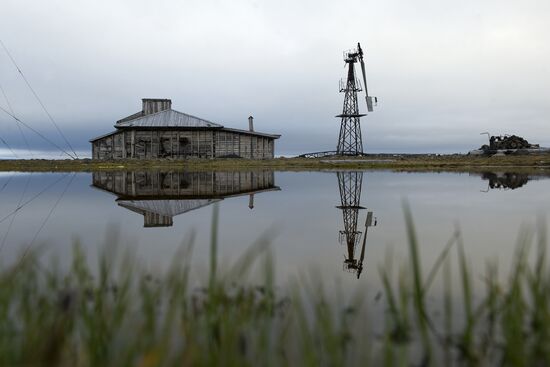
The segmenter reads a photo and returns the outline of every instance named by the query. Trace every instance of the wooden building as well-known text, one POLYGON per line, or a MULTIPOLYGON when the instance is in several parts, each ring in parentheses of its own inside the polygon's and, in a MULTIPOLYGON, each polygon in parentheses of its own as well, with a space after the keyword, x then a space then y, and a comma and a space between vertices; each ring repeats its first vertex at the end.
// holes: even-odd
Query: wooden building
POLYGON ((277 191, 281 189, 274 184, 274 172, 269 170, 257 171, 222 172, 142 171, 94 172, 92 186, 116 195, 116 201, 119 206, 144 216, 144 227, 164 227, 173 225, 173 217, 194 210, 204 207, 227 198, 248 195, 248 205, 251 210, 254 206, 254 195, 268 191, 277 191))
POLYGON ((274 157, 274 142, 281 135, 256 132, 254 129, 252 116, 249 117, 249 130, 227 128, 219 124, 181 112, 173 110, 169 99, 143 99, 141 111, 120 120, 114 125, 115 131, 90 140, 92 147, 92 158, 104 160, 137 158, 142 159, 173 158, 173 159, 194 157, 201 158, 215 158, 236 157, 254 159, 265 159, 274 157))

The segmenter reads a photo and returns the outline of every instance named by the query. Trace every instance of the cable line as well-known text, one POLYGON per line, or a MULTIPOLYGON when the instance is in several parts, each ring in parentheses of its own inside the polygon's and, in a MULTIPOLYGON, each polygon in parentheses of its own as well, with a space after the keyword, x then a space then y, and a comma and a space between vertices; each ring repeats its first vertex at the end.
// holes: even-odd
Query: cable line
POLYGON ((19 67, 4 43, 0 39, 0 44, 21 76, 24 81, 36 99, 37 100, 48 117, 57 130, 76 158, 78 158, 77 154, 51 115, 46 108, 42 101, 34 90, 25 76, 19 67))
MULTIPOLYGON (((0 253, 4 247, 10 231, 17 215, 17 211, 12 217, 5 234, 0 245, 0 253)), ((16 207, 20 206, 27 191, 33 172, 31 172, 28 176, 27 180, 26 181, 25 186, 17 204, 16 207)))
POLYGON ((7 145, 6 146, 14 156, 17 160, 18 158, 17 154, 16 154, 8 143, 1 137, 0 136, 0 140, 3 144, 7 145))
MULTIPOLYGON (((68 183, 55 203, 45 218, 38 230, 35 234, 31 242, 25 249, 14 269, 18 269, 21 264, 26 258, 28 254, 31 249, 33 244, 41 231, 44 227, 61 200, 64 196, 69 187, 76 176, 76 171, 72 176, 68 183)), ((69 174, 65 174, 61 179, 65 178, 69 174)), ((56 183, 60 181, 58 180, 56 183)), ((40 264, 37 265, 40 266, 40 264)))
POLYGON ((24 126, 28 129, 32 131, 39 136, 44 140, 56 148, 70 157, 70 158, 75 159, 75 157, 62 148, 54 142, 35 129, 30 126, 2 107, 0 105, 0 110, 2 111, 24 126))
MULTIPOLYGON (((30 146, 22 129, 19 123, 17 123, 17 126, 20 133, 29 152, 31 156, 33 158, 33 154, 31 150, 30 146)), ((4 89, 0 83, 0 91, 1 91, 3 95, 9 110, 14 115, 16 114, 15 113, 4 89)))
MULTIPOLYGON (((13 114, 13 110, 5 92, 1 84, 0 85, 0 90, 2 93, 10 110, 13 114)), ((0 141, 7 146, 7 147, 17 160, 19 158, 8 143, 1 137, 0 136, 0 141)), ((23 133, 19 124, 18 122, 17 124, 18 128, 24 139, 27 146, 28 148, 28 143, 23 133)))
POLYGON ((56 201, 47 215, 39 228, 35 234, 32 240, 25 251, 25 255, 28 252, 37 238, 39 234, 46 224, 56 208, 64 196, 74 179, 76 175, 76 171, 70 179, 62 192, 56 201))
POLYGON ((69 174, 65 174, 59 179, 52 183, 28 200, 19 206, 14 210, 5 216, 1 219, 0 218, 0 223, 4 222, 7 219, 16 213, 21 209, 41 195, 52 187, 54 186, 66 177, 69 174))
POLYGON ((7 180, 2 187, 1 189, 0 187, 0 192, 2 192, 13 178, 15 175, 15 173, 13 173, 7 180))

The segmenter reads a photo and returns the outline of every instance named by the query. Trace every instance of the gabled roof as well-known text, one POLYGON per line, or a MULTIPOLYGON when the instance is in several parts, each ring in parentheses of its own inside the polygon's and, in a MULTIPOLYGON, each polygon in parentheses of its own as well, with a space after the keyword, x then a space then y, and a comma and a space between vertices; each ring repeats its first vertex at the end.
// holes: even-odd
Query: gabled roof
POLYGON ((261 133, 261 132, 238 129, 230 128, 223 127, 223 131, 233 132, 248 135, 260 136, 274 139, 278 139, 282 136, 279 134, 261 133))
POLYGON ((135 119, 139 117, 144 116, 144 112, 142 111, 140 111, 133 114, 121 119, 116 122, 117 124, 128 121, 135 119))
POLYGON ((223 128, 223 126, 204 119, 200 118, 184 113, 170 109, 152 114, 132 119, 128 119, 132 116, 119 121, 115 126, 116 128, 135 127, 180 127, 203 128, 223 128))
POLYGON ((117 130, 111 132, 110 133, 104 134, 100 136, 90 139, 89 142, 93 142, 100 139, 107 137, 115 134, 120 132, 117 130))

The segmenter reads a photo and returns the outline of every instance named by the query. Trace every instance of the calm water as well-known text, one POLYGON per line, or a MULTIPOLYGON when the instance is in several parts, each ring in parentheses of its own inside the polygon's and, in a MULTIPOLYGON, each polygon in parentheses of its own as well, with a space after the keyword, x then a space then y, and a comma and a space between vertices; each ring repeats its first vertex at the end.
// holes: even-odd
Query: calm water
POLYGON ((468 257, 475 270, 475 276, 482 274, 486 259, 496 259, 506 268, 513 257, 515 240, 522 224, 533 227, 538 218, 549 218, 550 181, 542 175, 428 173, 358 172, 311 172, 295 173, 266 171, 257 173, 209 172, 196 173, 152 172, 80 173, 76 174, 4 173, 0 176, 0 233, 2 261, 7 262, 29 246, 42 247, 46 258, 53 254, 65 262, 69 258, 73 238, 78 237, 92 260, 100 249, 107 229, 113 225, 119 228, 124 243, 152 268, 161 268, 169 263, 181 242, 192 230, 196 231, 196 244, 193 255, 196 274, 205 274, 208 262, 211 218, 214 205, 220 205, 220 264, 229 265, 266 231, 272 235, 272 246, 275 255, 277 277, 280 283, 315 269, 329 282, 337 280, 346 288, 367 285, 375 292, 380 288, 378 270, 390 250, 397 262, 408 259, 402 200, 410 202, 421 247, 423 265, 427 268, 432 264, 457 225, 462 229, 468 257), (366 217, 370 211, 372 216, 361 262, 366 217))

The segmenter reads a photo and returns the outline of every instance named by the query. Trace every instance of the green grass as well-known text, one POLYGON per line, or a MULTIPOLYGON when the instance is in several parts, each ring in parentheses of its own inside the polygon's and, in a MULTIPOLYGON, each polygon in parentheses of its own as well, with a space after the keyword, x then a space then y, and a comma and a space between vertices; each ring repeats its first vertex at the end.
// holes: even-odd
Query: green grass
POLYGON ((454 365, 485 366, 489 365, 544 366, 550 364, 550 274, 547 261, 545 228, 540 224, 538 233, 520 232, 517 250, 506 282, 499 280, 497 263, 489 263, 482 281, 472 276, 459 229, 452 234, 433 265, 429 267, 422 266, 420 253, 421 239, 417 238, 409 208, 405 206, 409 253, 408 262, 394 268, 391 255, 378 267, 384 290, 381 299, 385 311, 377 316, 370 312, 366 294, 360 290, 349 298, 325 283, 313 272, 283 288, 275 285, 275 267, 269 244, 271 236, 267 234, 258 239, 232 266, 222 269, 218 265, 217 208, 213 213, 210 253, 210 271, 202 286, 191 285, 190 276, 194 236, 187 238, 170 266, 164 272, 152 273, 130 253, 116 246, 120 239, 110 237, 95 266, 91 267, 79 245, 75 242, 71 265, 63 270, 54 264, 46 267, 35 252, 29 252, 16 263, 3 266, 0 271, 0 366, 220 366, 333 366, 454 365), (373 316, 383 320, 381 332, 373 332, 373 316), (474 293, 475 282, 482 282, 485 290, 480 294, 474 293), (441 317, 433 317, 434 311, 440 311, 441 317), (457 279, 460 289, 452 289, 457 279), (534 254, 535 261, 527 260, 534 254))
POLYGON ((425 154, 411 155, 403 155, 373 154, 365 157, 353 158, 354 157, 317 159, 297 158, 281 158, 261 160, 239 159, 191 159, 172 160, 168 159, 158 160, 123 160, 103 161, 86 159, 70 160, 44 160, 40 159, 24 160, 0 160, 0 171, 49 171, 71 172, 82 171, 86 172, 106 170, 175 169, 210 170, 235 170, 268 169, 293 171, 316 170, 353 169, 388 169, 408 171, 439 170, 464 172, 486 170, 490 168, 504 168, 529 171, 545 169, 550 171, 550 154, 528 155, 511 155, 499 157, 487 157, 460 155, 429 155, 425 154))

